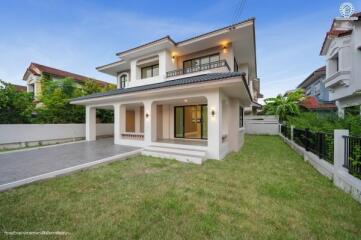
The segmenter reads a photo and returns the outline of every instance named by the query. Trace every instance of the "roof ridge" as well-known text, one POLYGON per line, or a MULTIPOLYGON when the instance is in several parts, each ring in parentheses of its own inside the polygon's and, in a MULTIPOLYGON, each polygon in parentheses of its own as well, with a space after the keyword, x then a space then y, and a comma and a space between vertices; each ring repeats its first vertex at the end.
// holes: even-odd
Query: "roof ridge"
POLYGON ((109 84, 111 84, 105 81, 99 80, 95 78, 83 75, 68 71, 57 68, 52 67, 34 62, 31 62, 30 65, 27 70, 31 70, 31 66, 34 66, 38 68, 42 72, 49 73, 49 74, 62 77, 78 78, 80 79, 73 79, 76 80, 80 81, 84 81, 87 79, 92 80, 104 85, 109 84), (70 76, 65 76, 68 75, 70 76))
POLYGON ((173 40, 170 36, 171 35, 167 35, 161 38, 145 43, 129 49, 116 53, 116 56, 118 56, 127 52, 146 46, 162 40, 167 39, 171 41, 175 46, 177 45, 185 42, 191 40, 219 31, 226 29, 228 29, 236 26, 250 21, 254 21, 256 19, 255 17, 251 17, 251 18, 246 19, 232 24, 227 26, 218 28, 205 33, 194 36, 177 42, 173 40))

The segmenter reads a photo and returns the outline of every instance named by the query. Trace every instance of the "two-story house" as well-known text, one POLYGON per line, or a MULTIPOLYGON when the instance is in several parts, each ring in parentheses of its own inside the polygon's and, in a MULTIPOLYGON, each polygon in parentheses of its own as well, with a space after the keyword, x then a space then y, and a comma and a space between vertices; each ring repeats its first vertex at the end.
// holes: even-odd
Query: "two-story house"
POLYGON ((336 106, 333 101, 330 101, 329 94, 329 90, 325 87, 324 80, 326 76, 326 67, 324 66, 317 69, 313 72, 301 83, 296 87, 299 88, 304 89, 306 97, 303 101, 300 102, 300 106, 305 109, 309 111, 319 112, 323 113, 324 112, 332 112, 336 111, 336 106))
POLYGON ((206 159, 221 159, 231 151, 238 151, 243 144, 244 139, 243 114, 243 108, 252 106, 252 102, 256 102, 259 95, 259 81, 257 75, 255 35, 254 18, 178 42, 167 36, 140 46, 117 53, 119 60, 97 68, 99 71, 116 77, 118 82, 118 89, 103 93, 94 94, 75 99, 71 103, 86 106, 86 141, 96 140, 96 129, 95 112, 96 108, 114 109, 114 143, 118 144, 136 146, 144 148, 142 154, 176 159, 181 161, 199 163, 206 159))
POLYGON ((36 63, 31 63, 25 72, 23 76, 23 80, 26 81, 27 87, 27 92, 34 93, 34 99, 38 101, 38 98, 41 94, 41 75, 46 74, 53 80, 65 78, 71 78, 74 80, 78 87, 80 87, 88 80, 96 81, 99 85, 104 86, 108 85, 109 83, 102 81, 93 79, 88 77, 62 70, 50 67, 36 63))
POLYGON ((341 116, 350 109, 358 108, 358 113, 360 113, 361 98, 361 20, 361 13, 357 13, 348 18, 338 18, 334 19, 330 30, 326 35, 320 54, 326 58, 326 77, 323 81, 326 87, 330 92, 330 100, 335 101, 338 108, 339 114, 341 116))

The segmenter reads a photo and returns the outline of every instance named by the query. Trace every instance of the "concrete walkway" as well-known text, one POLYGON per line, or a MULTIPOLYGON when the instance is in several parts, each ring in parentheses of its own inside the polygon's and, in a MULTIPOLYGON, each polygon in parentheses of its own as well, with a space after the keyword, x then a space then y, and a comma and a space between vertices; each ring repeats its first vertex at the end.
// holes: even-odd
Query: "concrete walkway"
POLYGON ((61 175, 74 171, 86 168, 98 164, 109 161, 128 157, 139 153, 141 149, 129 146, 113 145, 113 138, 108 138, 90 142, 83 141, 76 143, 57 145, 35 149, 5 153, 0 153, 0 191, 35 181, 61 175))

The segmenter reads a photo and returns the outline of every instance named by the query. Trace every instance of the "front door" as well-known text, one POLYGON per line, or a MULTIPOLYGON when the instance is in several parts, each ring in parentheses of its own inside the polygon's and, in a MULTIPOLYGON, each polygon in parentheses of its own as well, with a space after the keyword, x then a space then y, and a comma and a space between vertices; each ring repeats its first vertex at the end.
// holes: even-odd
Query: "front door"
POLYGON ((179 106, 175 107, 175 125, 174 123, 175 129, 175 138, 198 139, 207 139, 207 119, 208 121, 207 112, 207 105, 193 105, 191 106, 179 106))

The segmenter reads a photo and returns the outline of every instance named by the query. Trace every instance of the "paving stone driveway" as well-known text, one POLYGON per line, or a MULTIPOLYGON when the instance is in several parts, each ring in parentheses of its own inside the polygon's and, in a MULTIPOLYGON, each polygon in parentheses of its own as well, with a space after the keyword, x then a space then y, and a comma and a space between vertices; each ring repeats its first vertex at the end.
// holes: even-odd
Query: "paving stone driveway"
POLYGON ((90 142, 83 142, 47 147, 36 149, 30 149, 25 151, 21 151, 9 153, 4 153, 0 154, 0 185, 9 183, 56 171, 106 158, 125 153, 128 153, 140 149, 134 147, 118 145, 114 145, 112 137, 90 142))

